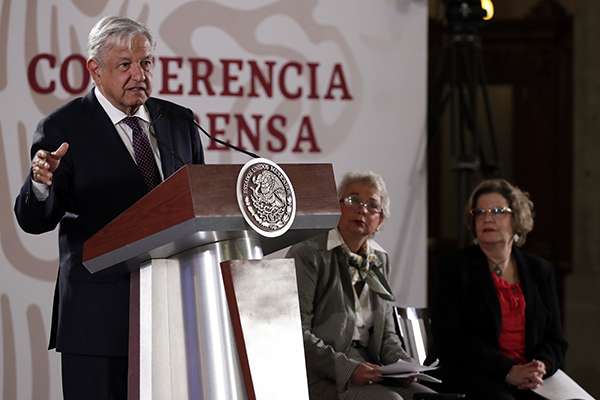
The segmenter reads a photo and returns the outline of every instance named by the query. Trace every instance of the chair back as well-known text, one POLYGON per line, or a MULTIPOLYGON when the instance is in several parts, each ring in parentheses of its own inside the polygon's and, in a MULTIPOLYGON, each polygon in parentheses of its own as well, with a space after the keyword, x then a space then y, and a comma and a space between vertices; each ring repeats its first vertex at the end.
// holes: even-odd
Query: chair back
POLYGON ((424 365, 435 361, 428 358, 430 351, 429 335, 430 333, 430 321, 427 309, 423 308, 409 307, 395 307, 395 315, 398 328, 406 350, 409 355, 424 365))
MULTIPOLYGON (((405 349, 410 356, 417 360, 423 365, 429 365, 436 361, 436 357, 433 350, 432 342, 430 317, 427 308, 405 307, 395 307, 394 311, 398 330, 404 343, 405 349)), ((442 393, 444 387, 439 384, 428 383, 427 386, 441 393, 415 393, 412 400, 457 400, 466 398, 465 394, 455 393, 442 393)), ((434 371, 429 371, 428 373, 438 378, 434 371)))

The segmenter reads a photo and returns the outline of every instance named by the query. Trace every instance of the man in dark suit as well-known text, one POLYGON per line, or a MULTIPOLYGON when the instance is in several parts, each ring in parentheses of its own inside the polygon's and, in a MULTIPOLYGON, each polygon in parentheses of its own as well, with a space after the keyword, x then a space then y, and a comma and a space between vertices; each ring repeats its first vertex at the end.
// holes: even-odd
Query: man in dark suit
POLYGON ((30 173, 16 200, 15 212, 21 228, 30 233, 41 233, 53 230, 59 223, 59 242, 60 264, 55 292, 49 348, 55 348, 61 355, 64 399, 127 399, 127 371, 129 296, 129 275, 116 266, 93 275, 82 266, 82 246, 87 239, 182 165, 188 163, 203 164, 203 152, 191 111, 172 103, 150 97, 154 42, 147 28, 127 18, 107 17, 98 22, 89 33, 87 66, 95 85, 88 95, 71 101, 40 122, 34 135, 31 151, 32 160, 30 173))

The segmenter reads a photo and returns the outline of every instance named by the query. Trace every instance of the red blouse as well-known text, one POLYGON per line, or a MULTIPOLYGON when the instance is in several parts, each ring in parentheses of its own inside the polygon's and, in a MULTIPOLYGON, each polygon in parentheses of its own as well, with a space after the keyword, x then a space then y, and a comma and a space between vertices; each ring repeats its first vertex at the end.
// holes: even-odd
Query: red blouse
POLYGON ((501 313, 501 328, 499 338, 499 346, 502 353, 509 358, 518 363, 526 362, 525 355, 525 311, 526 305, 524 296, 521 287, 519 283, 510 283, 498 276, 493 272, 491 272, 500 305, 501 313))

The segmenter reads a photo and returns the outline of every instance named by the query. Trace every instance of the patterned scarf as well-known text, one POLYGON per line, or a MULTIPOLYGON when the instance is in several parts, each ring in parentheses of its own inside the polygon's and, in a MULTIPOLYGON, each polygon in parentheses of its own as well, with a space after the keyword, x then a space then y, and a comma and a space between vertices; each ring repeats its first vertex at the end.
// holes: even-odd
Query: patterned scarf
POLYGON ((367 241, 363 254, 357 254, 352 252, 345 243, 342 243, 341 248, 347 256, 349 266, 357 271, 357 275, 353 275, 352 283, 359 286, 361 290, 357 290, 358 295, 366 282, 368 285, 369 289, 384 299, 392 302, 395 300, 388 283, 382 271, 383 263, 374 251, 371 250, 367 241))

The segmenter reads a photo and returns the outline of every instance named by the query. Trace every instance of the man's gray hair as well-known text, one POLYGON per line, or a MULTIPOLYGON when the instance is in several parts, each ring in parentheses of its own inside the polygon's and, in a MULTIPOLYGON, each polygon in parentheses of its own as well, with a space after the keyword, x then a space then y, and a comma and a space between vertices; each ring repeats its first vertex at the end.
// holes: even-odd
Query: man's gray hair
POLYGON ((349 172, 343 177, 338 189, 338 196, 340 201, 346 192, 349 185, 356 183, 363 183, 374 187, 378 192, 381 198, 382 214, 383 218, 388 218, 390 215, 390 201, 385 182, 381 176, 381 175, 371 171, 365 172, 349 172))
POLYGON ((131 19, 123 17, 111 17, 105 17, 98 21, 90 31, 88 38, 88 59, 93 59, 102 64, 104 52, 109 47, 118 43, 126 43, 130 45, 133 38, 140 34, 145 36, 153 49, 155 44, 151 34, 147 28, 139 23, 131 19))

